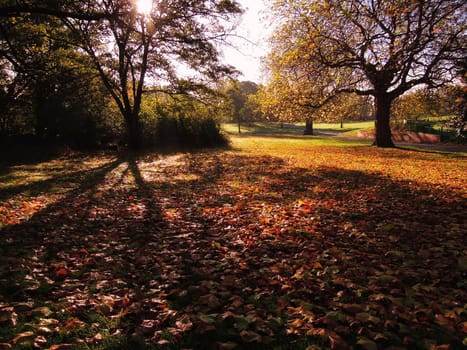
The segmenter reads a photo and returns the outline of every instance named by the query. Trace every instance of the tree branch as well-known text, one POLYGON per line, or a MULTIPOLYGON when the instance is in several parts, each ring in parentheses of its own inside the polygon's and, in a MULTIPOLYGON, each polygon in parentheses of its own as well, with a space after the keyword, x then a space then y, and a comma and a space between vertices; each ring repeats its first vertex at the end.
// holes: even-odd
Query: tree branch
POLYGON ((114 13, 103 13, 95 12, 97 13, 74 12, 55 9, 44 7, 38 7, 22 5, 15 6, 0 6, 0 17, 8 18, 22 15, 27 14, 47 15, 52 16, 59 18, 70 18, 82 20, 96 21, 106 19, 114 19, 120 16, 120 14, 114 13))

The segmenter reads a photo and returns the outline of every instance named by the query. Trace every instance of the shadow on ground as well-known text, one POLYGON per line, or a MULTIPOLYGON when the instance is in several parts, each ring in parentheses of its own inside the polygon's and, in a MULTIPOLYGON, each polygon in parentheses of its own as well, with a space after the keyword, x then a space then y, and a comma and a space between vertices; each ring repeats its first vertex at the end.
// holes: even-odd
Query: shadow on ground
MULTIPOLYGON (((449 344, 454 348, 461 348, 465 329, 465 232, 463 226, 465 202, 456 192, 447 196, 422 185, 394 181, 383 176, 329 167, 312 170, 290 166, 281 159, 267 156, 243 156, 228 152, 141 157, 126 155, 79 175, 80 185, 29 219, 17 225, 4 227, 0 234, 0 307, 2 328, 0 340, 19 348, 27 344, 72 344, 77 348, 126 348, 267 349, 277 347, 300 349, 312 344, 338 349, 359 346, 365 348, 416 348, 449 344)), ((32 186, 35 191, 47 191, 50 183, 62 180, 53 178, 32 186)), ((3 199, 28 189, 23 185, 2 195, 3 199)))

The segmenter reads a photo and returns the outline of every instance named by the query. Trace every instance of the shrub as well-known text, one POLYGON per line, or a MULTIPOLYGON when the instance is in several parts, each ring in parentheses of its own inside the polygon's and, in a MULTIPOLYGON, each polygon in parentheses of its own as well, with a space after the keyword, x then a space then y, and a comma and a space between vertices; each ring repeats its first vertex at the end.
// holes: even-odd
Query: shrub
POLYGON ((181 101, 165 101, 165 103, 156 103, 156 108, 149 109, 143 108, 141 117, 144 145, 165 148, 188 149, 226 146, 228 142, 227 138, 221 132, 220 125, 212 113, 204 106, 200 106, 192 101, 183 100, 181 101))

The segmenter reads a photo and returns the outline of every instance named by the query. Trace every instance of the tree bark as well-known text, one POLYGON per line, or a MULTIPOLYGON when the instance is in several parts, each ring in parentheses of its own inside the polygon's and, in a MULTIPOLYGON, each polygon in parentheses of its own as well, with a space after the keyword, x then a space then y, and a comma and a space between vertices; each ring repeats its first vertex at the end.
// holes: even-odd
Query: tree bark
POLYGON ((130 149, 134 150, 138 150, 142 147, 141 132, 141 128, 138 117, 132 114, 130 115, 129 115, 125 118, 126 122, 127 135, 128 145, 130 149))
POLYGON ((313 127, 313 118, 309 117, 311 118, 307 118, 306 121, 305 129, 303 133, 305 135, 313 135, 314 132, 313 127))
POLYGON ((375 144, 377 147, 394 148, 395 146, 392 140, 391 130, 390 125, 390 113, 392 100, 387 96, 381 94, 376 96, 376 102, 375 131, 375 144))

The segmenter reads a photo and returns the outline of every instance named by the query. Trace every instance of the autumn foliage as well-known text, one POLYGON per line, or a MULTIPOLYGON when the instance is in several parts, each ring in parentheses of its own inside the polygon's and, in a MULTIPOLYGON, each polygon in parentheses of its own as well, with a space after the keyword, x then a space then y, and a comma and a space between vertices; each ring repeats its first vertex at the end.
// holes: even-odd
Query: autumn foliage
POLYGON ((377 149, 366 146, 339 147, 314 144, 314 138, 298 139, 270 137, 256 138, 246 136, 234 140, 233 149, 191 154, 72 157, 36 164, 3 167, 0 176, 0 224, 0 338, 3 348, 100 349, 192 348, 197 349, 461 349, 467 338, 465 228, 465 157, 397 149, 377 149))

